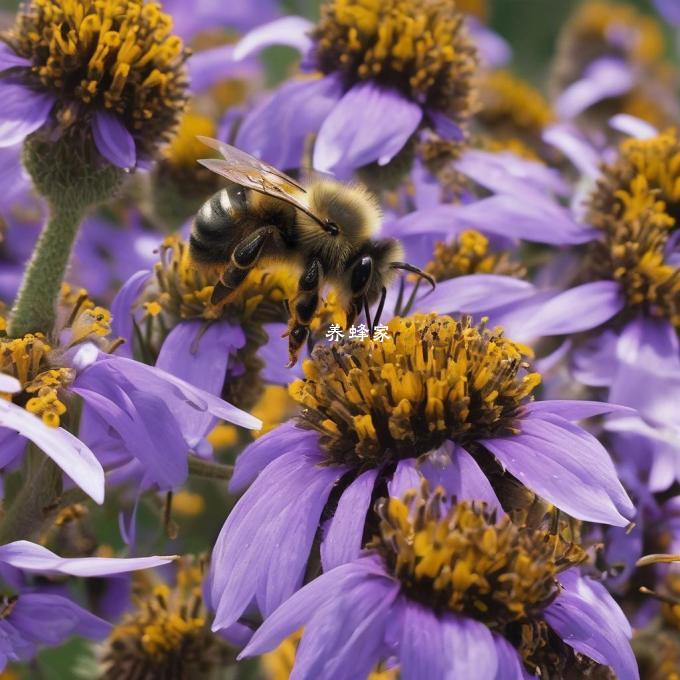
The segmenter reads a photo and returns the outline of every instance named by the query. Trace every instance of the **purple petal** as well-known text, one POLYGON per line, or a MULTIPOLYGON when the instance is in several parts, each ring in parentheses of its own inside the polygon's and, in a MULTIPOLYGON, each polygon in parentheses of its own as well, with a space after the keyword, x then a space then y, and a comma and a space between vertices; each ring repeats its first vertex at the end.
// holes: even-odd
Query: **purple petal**
POLYGON ((475 274, 447 280, 438 283, 435 290, 424 295, 415 302, 414 311, 429 312, 435 312, 439 314, 450 314, 454 312, 461 312, 473 314, 485 312, 516 301, 526 299, 537 292, 531 283, 507 276, 488 274, 475 274))
POLYGON ((234 51, 234 59, 239 60, 257 53, 267 47, 275 45, 285 45, 297 50, 302 54, 306 54, 312 46, 312 41, 308 34, 314 27, 313 23, 307 19, 297 16, 286 16, 255 28, 245 35, 236 45, 234 51))
POLYGON ((39 418, 13 403, 0 399, 0 426, 14 430, 31 441, 56 463, 69 477, 99 504, 103 503, 105 482, 103 468, 93 453, 84 443, 62 428, 52 428, 45 425, 39 418))
POLYGON ((658 135, 658 130, 648 122, 634 116, 627 114, 617 114, 609 120, 610 127, 631 137, 639 139, 650 139, 658 135))
POLYGON ((418 105, 405 99, 393 91, 378 87, 369 82, 364 82, 351 88, 332 110, 321 126, 314 146, 313 167, 324 172, 345 171, 377 161, 381 165, 388 163, 402 148, 418 127, 422 118, 422 110, 418 105))
POLYGON ((470 15, 466 17, 466 24, 469 30, 480 57, 480 61, 485 67, 497 68, 501 67, 511 59, 512 55, 512 51, 510 45, 499 35, 490 29, 475 17, 470 15))
POLYGON ((559 116, 564 119, 571 119, 579 115, 593 105, 605 99, 622 95, 629 91, 634 84, 634 76, 629 65, 620 60, 607 57, 603 57, 590 64, 583 78, 573 83, 562 92, 556 101, 554 107, 559 116))
POLYGON ((675 26, 680 26, 680 4, 675 0, 653 0, 658 12, 671 24, 675 26))
POLYGON ((295 452, 319 452, 318 435, 315 431, 299 428, 294 420, 290 420, 275 428, 257 439, 246 447, 238 456, 229 486, 230 492, 235 493, 240 491, 252 482, 262 470, 274 460, 284 454, 295 452))
POLYGON ((597 281, 578 286, 553 296, 538 307, 533 314, 528 315, 522 327, 522 338, 570 334, 596 328, 618 314, 626 304, 619 284, 614 281, 597 281))
POLYGON ((218 321, 207 326, 203 320, 187 320, 179 323, 168 335, 163 343, 155 366, 217 397, 222 393, 230 355, 245 345, 245 336, 242 328, 218 321))
POLYGON ((20 383, 17 379, 12 376, 5 374, 0 374, 0 393, 6 393, 10 394, 20 392, 22 388, 20 383))
POLYGON ((493 637, 489 629, 485 625, 465 616, 456 616, 448 614, 442 617, 441 621, 443 649, 446 661, 447 677, 456 678, 475 678, 475 680, 495 680, 498 668, 498 661, 493 637))
POLYGON ((262 654, 277 647, 281 641, 296 631, 309 621, 318 610, 338 592, 350 593, 357 584, 364 583, 376 575, 375 561, 368 558, 363 558, 354 562, 342 565, 319 576, 294 594, 274 612, 269 616, 255 633, 247 646, 239 655, 239 659, 262 654))
POLYGON ((405 680, 430 680, 434 678, 443 678, 451 676, 451 669, 446 667, 446 655, 443 645, 442 626, 439 620, 432 611, 415 602, 404 598, 401 602, 397 615, 402 619, 401 637, 398 652, 400 664, 401 677, 405 680))
POLYGON ((0 72, 4 71, 11 68, 18 67, 29 68, 32 64, 31 60, 18 56, 5 42, 0 42, 0 72))
POLYGON ((543 401, 538 401, 527 404, 524 408, 529 414, 539 414, 556 415, 570 421, 576 421, 604 414, 615 413, 632 414, 636 411, 628 407, 604 402, 573 400, 547 400, 543 401))
POLYGON ((2 112, 0 116, 0 147, 12 146, 21 142, 30 134, 44 125, 55 102, 55 97, 50 94, 35 91, 21 85, 0 79, 0 99, 3 103, 2 112))
POLYGON ((499 635, 494 634, 493 639, 495 644, 496 654, 498 661, 498 668, 495 680, 531 680, 537 677, 528 673, 518 652, 507 640, 499 635))
POLYGON ((399 461, 391 479, 388 482, 388 495, 395 497, 401 497, 408 491, 414 489, 418 490, 422 482, 422 478, 417 469, 417 462, 415 458, 410 458, 399 461))
POLYGON ((569 125, 558 123, 546 128, 542 136, 543 141, 553 146, 565 155, 578 171, 587 177, 596 178, 600 175, 600 168, 601 158, 595 149, 582 136, 578 130, 569 125))
POLYGON ((58 595, 37 592, 20 594, 10 615, 10 622, 25 638, 35 643, 58 645, 74 634, 97 640, 105 638, 110 632, 111 628, 109 623, 92 614, 73 602, 58 595))
POLYGON ((114 165, 123 169, 130 169, 136 166, 136 149, 134 139, 118 116, 105 110, 98 110, 94 117, 92 127, 95 144, 101 155, 114 165))
POLYGON ((498 510, 501 515, 504 513, 496 495, 491 486, 488 479, 472 456, 463 448, 451 442, 447 442, 439 449, 428 454, 420 463, 419 470, 433 488, 440 484, 450 496, 455 496, 458 501, 471 500, 480 500, 486 502, 489 506, 498 510))
POLYGON ((216 610, 214 629, 227 627, 236 622, 255 595, 262 612, 267 616, 300 586, 320 517, 331 489, 344 470, 334 466, 320 466, 321 458, 297 452, 283 454, 267 466, 237 503, 227 518, 214 547, 209 581, 210 599, 216 610))
POLYGON ((305 141, 310 134, 316 133, 341 96, 339 84, 333 76, 321 78, 287 81, 271 95, 247 114, 240 126, 235 141, 236 146, 279 168, 292 168, 299 167, 303 152, 305 141))
POLYGON ((444 114, 434 111, 436 112, 428 112, 428 116, 432 123, 437 134, 442 138, 455 141, 462 141, 465 136, 463 131, 460 126, 444 114))
POLYGON ((20 540, 0 546, 0 561, 27 572, 37 572, 47 575, 64 574, 82 577, 105 576, 156 567, 170 562, 175 558, 171 556, 165 557, 158 556, 139 558, 107 558, 97 557, 75 558, 62 558, 44 547, 28 541, 20 540))
POLYGON ((343 493, 340 499, 321 546, 321 557, 323 570, 327 571, 357 558, 361 550, 362 539, 366 517, 369 507, 378 470, 374 469, 365 472, 355 479, 343 493))
POLYGON ((136 272, 130 277, 117 293, 111 305, 112 321, 112 336, 125 338, 125 342, 117 351, 119 355, 132 358, 133 340, 133 322, 134 318, 133 305, 145 287, 152 274, 146 270, 136 272))
POLYGON ((587 432, 556 416, 525 418, 521 424, 521 433, 510 437, 485 440, 480 442, 494 454, 501 464, 525 485, 559 508, 579 519, 621 526, 626 526, 629 522, 622 512, 631 517, 636 512, 618 479, 611 459, 599 442, 587 432))
POLYGON ((578 592, 568 590, 562 593, 544 611, 545 620, 565 642, 577 651, 604 665, 611 666, 619 680, 639 680, 639 674, 636 661, 629 642, 630 628, 623 614, 602 585, 585 579, 580 579, 578 592))
POLYGON ((221 82, 233 79, 251 81, 256 79, 262 68, 253 60, 239 61, 235 59, 235 45, 227 44, 212 48, 200 50, 191 55, 187 63, 189 70, 189 79, 191 90, 194 94, 199 94, 221 82))
POLYGON ((281 323, 271 323, 262 325, 268 336, 267 342, 258 349, 258 356, 265 364, 261 371, 261 377, 264 382, 286 386, 296 379, 303 378, 302 361, 299 361, 293 368, 287 368, 288 354, 288 341, 281 336, 287 329, 287 324, 281 323))

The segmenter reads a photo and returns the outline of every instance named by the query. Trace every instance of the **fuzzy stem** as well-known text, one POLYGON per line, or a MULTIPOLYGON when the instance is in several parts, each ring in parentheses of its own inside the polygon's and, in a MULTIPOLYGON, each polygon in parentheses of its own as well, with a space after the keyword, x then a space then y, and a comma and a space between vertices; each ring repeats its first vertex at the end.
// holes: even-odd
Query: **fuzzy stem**
POLYGON ((73 206, 56 206, 52 205, 51 215, 40 236, 29 264, 25 272, 18 296, 13 307, 9 331, 9 336, 18 337, 30 332, 41 331, 47 334, 53 329, 61 287, 84 210, 73 206))
POLYGON ((58 508, 57 501, 61 495, 63 474, 58 466, 33 445, 29 444, 22 466, 22 485, 4 513, 0 525, 0 545, 20 539, 36 541, 58 508))

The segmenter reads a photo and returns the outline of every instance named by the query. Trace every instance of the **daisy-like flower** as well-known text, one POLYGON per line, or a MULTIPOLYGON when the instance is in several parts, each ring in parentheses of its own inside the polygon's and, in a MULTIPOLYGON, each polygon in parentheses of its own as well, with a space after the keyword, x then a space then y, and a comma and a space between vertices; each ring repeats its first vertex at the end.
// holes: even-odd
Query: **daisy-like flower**
POLYGON ((230 487, 234 492, 252 483, 230 514, 214 547, 209 589, 211 602, 216 611, 215 628, 225 628, 236 622, 254 598, 265 617, 300 586, 320 522, 325 524, 320 556, 327 570, 344 562, 360 547, 373 490, 388 487, 391 494, 418 485, 422 475, 461 499, 480 499, 499 509, 495 484, 506 472, 536 494, 576 518, 625 526, 634 509, 618 480, 610 457, 598 441, 571 421, 611 411, 612 405, 590 402, 532 401, 532 394, 541 377, 527 368, 525 349, 492 330, 448 317, 417 315, 412 318, 394 318, 388 325, 388 338, 346 341, 317 349, 304 366, 305 379, 291 385, 292 394, 301 406, 300 415, 252 443, 238 458, 230 487))
POLYGON ((85 133, 93 140, 99 153, 114 166, 131 169, 142 159, 154 156, 158 147, 169 139, 185 103, 187 82, 184 65, 187 55, 180 38, 172 34, 172 18, 160 10, 160 4, 138 0, 114 0, 65 3, 54 0, 32 0, 21 5, 14 28, 3 36, 0 52, 0 89, 5 105, 1 116, 0 143, 4 146, 15 144, 43 127, 49 139, 68 134, 75 149, 85 133))
POLYGON ((2 637, 0 648, 0 672, 10 662, 26 661, 33 658, 40 647, 60 645, 74 634, 97 640, 105 639, 112 626, 106 621, 94 615, 70 599, 43 586, 32 584, 29 579, 30 575, 53 576, 97 577, 108 576, 161 566, 170 562, 174 557, 118 558, 90 557, 86 558, 61 558, 43 546, 26 541, 18 541, 0 546, 0 564, 2 568, 3 595, 0 610, 0 633, 2 637))
POLYGON ((40 334, 28 334, 18 338, 0 337, 0 373, 5 381, 16 381, 14 389, 2 389, 12 393, 12 403, 2 402, 8 417, 2 421, 3 467, 11 464, 24 452, 27 437, 58 464, 69 477, 96 500, 102 502, 104 495, 104 476, 102 463, 108 468, 130 466, 146 481, 167 489, 181 484, 186 479, 188 454, 208 432, 202 428, 206 412, 211 420, 218 417, 258 429, 260 422, 242 411, 162 370, 111 354, 121 342, 110 339, 111 315, 108 310, 95 306, 85 293, 76 291, 62 308, 57 330, 50 338, 40 334), (78 433, 79 439, 59 425, 65 425, 78 433), (81 399, 83 411, 79 424, 77 416, 81 399), (161 441, 161 432, 168 436, 161 441))
POLYGON ((141 573, 133 585, 133 607, 111 631, 102 654, 103 680, 117 680, 121 678, 174 678, 183 679, 209 677, 217 669, 225 666, 233 657, 225 641, 211 632, 209 626, 209 615, 204 606, 201 588, 203 573, 203 563, 200 559, 182 558, 177 568, 174 583, 170 585, 159 579, 156 572, 141 573))
POLYGON ((465 502, 449 505, 441 488, 432 494, 409 492, 402 499, 395 497, 378 501, 379 525, 365 551, 359 552, 347 563, 331 569, 296 593, 267 619, 244 650, 240 657, 266 652, 300 627, 304 629, 292 677, 363 678, 378 660, 396 658, 403 680, 452 677, 498 678, 559 677, 568 670, 584 678, 609 665, 620 680, 639 678, 629 639, 632 631, 624 615, 601 584, 581 576, 576 565, 586 557, 581 549, 542 529, 521 528, 479 504, 465 502))
POLYGON ((370 164, 386 165, 409 144, 419 129, 431 128, 447 138, 459 139, 474 108, 473 79, 477 61, 476 52, 464 25, 464 17, 451 2, 440 0, 393 0, 377 3, 366 0, 332 0, 323 9, 323 15, 316 27, 298 17, 288 17, 255 30, 243 38, 235 54, 238 59, 268 44, 282 43, 294 46, 304 53, 303 64, 313 75, 286 83, 246 116, 235 139, 238 146, 281 168, 299 167, 305 142, 309 135, 317 133, 314 145, 313 164, 316 169, 342 174, 370 164))
POLYGON ((598 0, 594 2, 582 3, 565 27, 560 38, 553 68, 553 88, 556 95, 554 107, 561 118, 572 119, 579 116, 597 136, 606 131, 606 120, 618 112, 633 115, 662 127, 676 122, 679 114, 677 104, 669 93, 673 91, 675 75, 672 65, 664 61, 665 43, 662 28, 654 18, 640 13, 631 6, 598 0))

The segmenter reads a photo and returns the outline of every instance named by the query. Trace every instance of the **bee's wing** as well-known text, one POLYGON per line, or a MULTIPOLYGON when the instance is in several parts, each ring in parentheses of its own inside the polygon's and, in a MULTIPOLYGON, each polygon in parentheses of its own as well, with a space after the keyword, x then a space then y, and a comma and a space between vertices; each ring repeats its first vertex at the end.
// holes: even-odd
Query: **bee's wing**
POLYGON ((228 165, 239 168, 249 168, 270 177, 276 177, 283 182, 296 188, 304 193, 305 189, 293 179, 281 171, 245 152, 233 146, 215 139, 203 136, 197 136, 200 141, 221 154, 228 165))

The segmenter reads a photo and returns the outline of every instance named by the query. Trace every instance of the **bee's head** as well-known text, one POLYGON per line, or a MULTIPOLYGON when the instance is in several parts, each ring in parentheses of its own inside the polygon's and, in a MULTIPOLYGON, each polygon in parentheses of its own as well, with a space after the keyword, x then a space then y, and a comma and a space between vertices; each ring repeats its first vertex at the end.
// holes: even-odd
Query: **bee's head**
POLYGON ((315 179, 308 186, 308 204, 312 213, 319 218, 320 222, 316 224, 316 229, 321 230, 329 237, 346 240, 348 244, 356 247, 378 229, 381 221, 381 213, 375 197, 359 184, 344 184, 328 178, 315 179))

